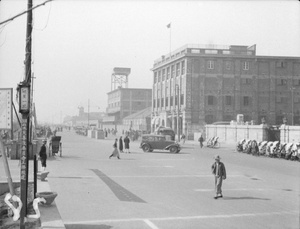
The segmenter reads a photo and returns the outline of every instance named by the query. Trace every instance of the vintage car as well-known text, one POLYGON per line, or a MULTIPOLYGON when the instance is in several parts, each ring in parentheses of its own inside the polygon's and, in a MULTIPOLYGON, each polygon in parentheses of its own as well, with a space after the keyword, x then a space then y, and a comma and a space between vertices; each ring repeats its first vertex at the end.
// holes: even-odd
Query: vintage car
POLYGON ((142 140, 140 146, 140 148, 142 148, 144 152, 151 152, 154 150, 168 150, 172 153, 179 153, 181 149, 180 144, 179 145, 176 141, 168 140, 167 141, 166 136, 162 135, 152 134, 145 134, 147 135, 142 135, 142 140))

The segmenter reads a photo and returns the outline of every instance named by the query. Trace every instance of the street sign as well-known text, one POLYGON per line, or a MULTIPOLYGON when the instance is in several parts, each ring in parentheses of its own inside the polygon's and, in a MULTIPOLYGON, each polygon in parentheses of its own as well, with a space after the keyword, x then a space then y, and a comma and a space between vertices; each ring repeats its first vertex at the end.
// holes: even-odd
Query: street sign
POLYGON ((13 115, 12 108, 13 88, 0 88, 0 129, 11 129, 12 127, 12 119, 13 121, 12 113, 13 115))
POLYGON ((19 112, 23 114, 28 114, 30 109, 30 90, 29 86, 25 85, 23 85, 19 84, 19 112))

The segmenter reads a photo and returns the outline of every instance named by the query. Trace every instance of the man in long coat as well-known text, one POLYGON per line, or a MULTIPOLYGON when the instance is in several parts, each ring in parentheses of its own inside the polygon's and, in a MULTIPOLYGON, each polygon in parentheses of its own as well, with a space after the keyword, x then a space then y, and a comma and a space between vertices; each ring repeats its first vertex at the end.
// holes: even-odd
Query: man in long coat
POLYGON ((123 141, 122 136, 120 136, 119 141, 119 149, 120 153, 123 153, 123 141))
POLYGON ((127 134, 126 137, 124 139, 125 149, 125 153, 130 153, 129 149, 130 147, 129 146, 130 140, 127 134))

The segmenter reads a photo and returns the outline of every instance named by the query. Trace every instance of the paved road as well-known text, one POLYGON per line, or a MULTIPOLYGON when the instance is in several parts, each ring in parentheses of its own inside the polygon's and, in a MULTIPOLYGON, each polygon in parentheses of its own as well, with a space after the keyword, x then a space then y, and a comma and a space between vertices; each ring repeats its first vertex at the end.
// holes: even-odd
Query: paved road
POLYGON ((161 152, 143 153, 138 147, 138 142, 131 143, 131 154, 121 154, 121 160, 114 158, 108 158, 112 151, 113 140, 97 140, 77 135, 72 132, 59 132, 62 136, 63 156, 48 161, 49 183, 52 190, 58 192, 56 203, 67 229, 90 229, 94 228, 107 229, 113 228, 130 229, 156 229, 243 228, 299 228, 299 200, 300 192, 299 173, 300 163, 276 159, 252 156, 234 152, 232 148, 224 147, 217 149, 204 148, 200 150, 198 145, 185 144, 180 154, 171 154, 167 152, 161 152), (226 166, 228 176, 223 185, 223 199, 214 200, 214 182, 209 168, 213 162, 213 157, 218 152, 226 166))

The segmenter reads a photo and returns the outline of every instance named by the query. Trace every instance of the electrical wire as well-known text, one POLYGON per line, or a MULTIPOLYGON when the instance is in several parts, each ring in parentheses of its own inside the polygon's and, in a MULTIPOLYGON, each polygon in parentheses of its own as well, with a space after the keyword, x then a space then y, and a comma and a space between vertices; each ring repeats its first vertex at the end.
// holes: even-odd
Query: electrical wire
POLYGON ((52 2, 50 2, 50 6, 48 12, 47 20, 45 25, 42 29, 36 28, 35 27, 33 22, 33 29, 35 30, 42 31, 46 28, 47 28, 49 21, 51 11, 52 7, 52 2))

